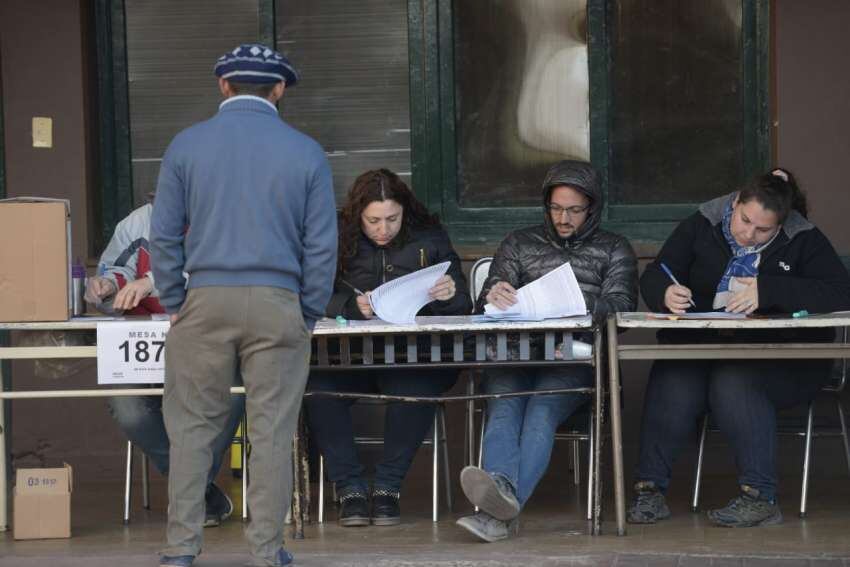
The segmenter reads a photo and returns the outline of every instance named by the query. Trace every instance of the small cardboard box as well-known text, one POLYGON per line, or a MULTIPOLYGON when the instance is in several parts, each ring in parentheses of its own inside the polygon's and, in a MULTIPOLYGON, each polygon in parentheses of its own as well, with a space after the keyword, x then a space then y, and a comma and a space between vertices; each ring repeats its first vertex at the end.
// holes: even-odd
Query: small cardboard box
POLYGON ((24 539, 69 538, 71 534, 70 526, 71 514, 72 470, 71 465, 65 464, 62 468, 18 469, 14 497, 14 539, 24 539))
POLYGON ((71 244, 70 205, 68 200, 22 197, 0 201, 0 322, 65 321, 69 318, 71 303, 71 283, 70 266, 71 244))

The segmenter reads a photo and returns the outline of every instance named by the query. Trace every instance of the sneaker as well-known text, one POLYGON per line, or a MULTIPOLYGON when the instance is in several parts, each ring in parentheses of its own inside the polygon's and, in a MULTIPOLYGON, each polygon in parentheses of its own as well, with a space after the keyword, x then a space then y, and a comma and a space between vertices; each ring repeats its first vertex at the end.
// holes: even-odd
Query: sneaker
POLYGON ((339 506, 338 523, 344 527, 368 526, 370 521, 367 498, 366 494, 357 490, 342 493, 339 498, 339 506))
POLYGON ((471 503, 495 518, 504 521, 509 521, 519 515, 520 507, 515 492, 509 481, 500 475, 493 475, 480 468, 473 466, 467 466, 462 470, 460 479, 463 491, 471 503))
POLYGON ((724 508, 707 511, 708 518, 716 525, 722 527, 748 527, 772 525, 782 523, 783 519, 781 512, 775 500, 769 500, 762 497, 757 489, 746 485, 742 485, 740 495, 733 499, 724 508))
POLYGON ((371 518, 372 524, 379 526, 385 526, 396 525, 400 523, 400 511, 399 500, 400 496, 399 492, 386 489, 377 489, 373 491, 371 502, 372 507, 371 518))
POLYGON ((635 524, 653 524, 660 520, 666 519, 670 517, 670 512, 664 496, 652 481, 640 481, 635 484, 635 495, 634 502, 627 512, 627 522, 635 524))
POLYGON ((160 567, 191 567, 195 558, 193 555, 188 555, 170 556, 164 555, 160 557, 160 567))
POLYGON ((207 487, 205 494, 205 507, 206 505, 204 527, 217 527, 232 515, 234 508, 232 501, 225 492, 214 483, 210 483, 207 487))
POLYGON ((493 542, 503 540, 513 535, 516 535, 518 531, 518 517, 508 522, 499 520, 490 515, 485 512, 480 512, 473 515, 462 517, 456 521, 457 525, 461 527, 485 542, 493 542))
POLYGON ((278 551, 274 559, 270 560, 266 559, 266 560, 255 558, 250 562, 246 564, 249 567, 279 567, 292 566, 294 563, 294 558, 292 554, 282 547, 278 551))

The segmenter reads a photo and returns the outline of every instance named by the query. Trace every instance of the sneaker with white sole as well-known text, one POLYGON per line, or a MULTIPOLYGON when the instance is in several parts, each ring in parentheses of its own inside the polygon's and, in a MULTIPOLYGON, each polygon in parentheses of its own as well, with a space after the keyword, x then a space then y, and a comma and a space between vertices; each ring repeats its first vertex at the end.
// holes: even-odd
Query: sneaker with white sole
POLYGON ((205 494, 205 516, 204 527, 217 527, 232 515, 234 508, 232 501, 224 491, 214 483, 210 483, 207 487, 205 494))
POLYGON ((500 475, 493 475, 478 467, 468 466, 462 470, 460 478, 463 491, 471 503, 498 520, 509 521, 519 515, 520 505, 516 497, 514 488, 509 481, 500 475))
POLYGON ((482 540, 489 543, 500 541, 517 534, 518 530, 518 517, 508 522, 499 520, 490 515, 485 512, 479 512, 473 515, 463 517, 457 520, 456 524, 482 540))

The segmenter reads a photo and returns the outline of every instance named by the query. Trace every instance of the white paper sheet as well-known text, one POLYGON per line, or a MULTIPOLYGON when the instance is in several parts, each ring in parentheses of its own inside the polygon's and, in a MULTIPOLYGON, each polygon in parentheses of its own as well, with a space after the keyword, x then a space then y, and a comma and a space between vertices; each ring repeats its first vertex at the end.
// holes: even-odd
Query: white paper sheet
POLYGON ((584 298, 569 262, 517 290, 517 303, 505 310, 501 310, 496 306, 488 303, 485 307, 485 316, 492 319, 505 320, 541 320, 549 318, 567 317, 586 314, 587 310, 584 298))
POLYGON ((701 319, 722 320, 728 320, 743 319, 747 318, 747 315, 743 313, 735 313, 720 311, 715 311, 711 312, 687 312, 683 314, 663 313, 650 313, 649 317, 657 319, 693 319, 697 320, 701 319))
POLYGON ((382 320, 395 324, 411 324, 415 322, 415 316, 421 308, 432 300, 427 293, 436 283, 439 278, 444 275, 450 266, 450 261, 431 266, 427 267, 388 282, 373 290, 369 295, 370 303, 375 314, 382 320))

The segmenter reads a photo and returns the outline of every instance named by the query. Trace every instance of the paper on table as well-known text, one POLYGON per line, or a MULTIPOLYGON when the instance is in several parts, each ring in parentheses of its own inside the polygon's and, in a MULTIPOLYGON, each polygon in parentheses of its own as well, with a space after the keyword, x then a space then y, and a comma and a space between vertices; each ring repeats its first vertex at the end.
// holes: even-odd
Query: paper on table
POLYGON ((396 324, 414 324, 416 314, 423 306, 432 301, 427 292, 434 286, 439 278, 445 274, 450 265, 449 261, 427 267, 390 281, 371 291, 369 295, 369 300, 373 310, 378 317, 384 321, 396 324))
POLYGON ((736 313, 720 311, 715 311, 711 312, 687 312, 682 314, 666 313, 649 313, 648 316, 655 319, 670 319, 674 320, 679 319, 703 319, 726 320, 743 319, 747 318, 747 315, 743 313, 736 313))
POLYGON ((586 314, 587 310, 584 298, 569 262, 517 290, 516 303, 504 311, 489 303, 485 307, 485 315, 492 319, 519 320, 540 320, 550 318, 566 317, 586 314))

